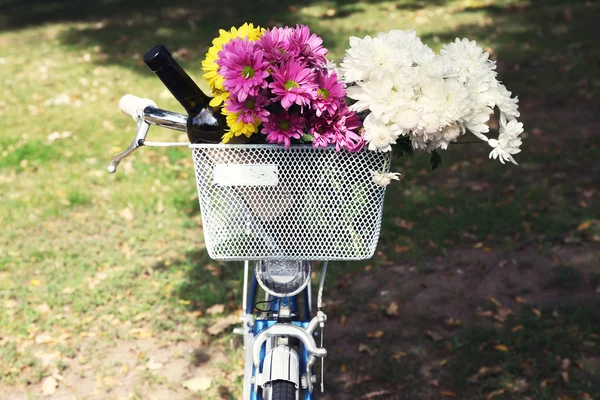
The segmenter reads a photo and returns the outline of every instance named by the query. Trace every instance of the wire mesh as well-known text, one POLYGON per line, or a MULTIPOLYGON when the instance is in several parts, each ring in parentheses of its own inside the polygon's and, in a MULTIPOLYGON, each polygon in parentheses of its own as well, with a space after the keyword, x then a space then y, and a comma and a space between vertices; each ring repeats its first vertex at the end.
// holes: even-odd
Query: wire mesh
POLYGON ((192 148, 206 247, 210 257, 216 260, 357 260, 372 257, 379 237, 385 188, 373 184, 371 171, 389 171, 390 155, 371 151, 363 151, 358 153, 336 152, 334 148, 320 149, 299 145, 287 149, 273 145, 241 145, 195 144, 192 148))

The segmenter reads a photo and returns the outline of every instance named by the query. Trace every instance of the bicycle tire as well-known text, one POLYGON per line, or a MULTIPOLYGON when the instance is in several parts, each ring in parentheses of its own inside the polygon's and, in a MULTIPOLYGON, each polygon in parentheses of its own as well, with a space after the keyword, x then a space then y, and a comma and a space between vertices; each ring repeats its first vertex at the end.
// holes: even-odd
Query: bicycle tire
POLYGON ((271 400, 296 400, 296 387, 294 383, 288 381, 278 380, 272 382, 271 393, 271 400))

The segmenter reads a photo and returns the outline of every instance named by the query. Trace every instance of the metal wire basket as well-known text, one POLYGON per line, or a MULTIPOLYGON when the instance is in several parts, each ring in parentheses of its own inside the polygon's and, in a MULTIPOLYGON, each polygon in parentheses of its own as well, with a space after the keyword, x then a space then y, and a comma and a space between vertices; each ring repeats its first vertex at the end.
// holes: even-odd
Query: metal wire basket
POLYGON ((244 145, 194 144, 192 148, 206 246, 210 257, 216 260, 357 260, 373 257, 379 237, 385 188, 373 184, 371 171, 389 171, 390 155, 371 151, 363 151, 358 153, 336 152, 334 148, 315 149, 310 146, 297 145, 287 149, 274 145, 244 145))

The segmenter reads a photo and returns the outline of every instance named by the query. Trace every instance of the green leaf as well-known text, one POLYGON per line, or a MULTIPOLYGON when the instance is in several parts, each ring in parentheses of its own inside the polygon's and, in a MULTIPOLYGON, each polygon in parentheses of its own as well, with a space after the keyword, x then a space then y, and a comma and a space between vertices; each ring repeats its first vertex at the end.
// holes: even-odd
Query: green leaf
POLYGON ((434 170, 441 164, 442 160, 441 156, 438 154, 436 150, 433 150, 431 154, 431 157, 430 162, 432 165, 432 170, 434 170))
POLYGON ((410 141, 401 141, 397 143, 397 146, 400 151, 400 155, 402 156, 404 152, 412 156, 413 152, 413 148, 410 141))
POLYGON ((309 143, 314 141, 314 136, 309 134, 304 134, 300 139, 302 142, 309 143))

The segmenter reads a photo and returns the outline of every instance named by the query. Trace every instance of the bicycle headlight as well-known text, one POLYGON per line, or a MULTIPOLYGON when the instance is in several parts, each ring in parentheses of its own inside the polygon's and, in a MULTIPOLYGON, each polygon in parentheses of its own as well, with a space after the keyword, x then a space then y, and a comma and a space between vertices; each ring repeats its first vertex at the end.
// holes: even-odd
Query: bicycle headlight
POLYGON ((299 293, 309 284, 311 277, 311 266, 310 262, 302 261, 290 261, 277 260, 273 261, 261 261, 256 264, 255 273, 257 280, 262 288, 268 293, 277 297, 292 296, 299 293))

